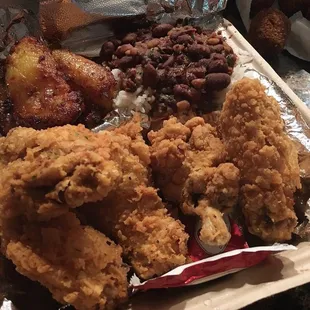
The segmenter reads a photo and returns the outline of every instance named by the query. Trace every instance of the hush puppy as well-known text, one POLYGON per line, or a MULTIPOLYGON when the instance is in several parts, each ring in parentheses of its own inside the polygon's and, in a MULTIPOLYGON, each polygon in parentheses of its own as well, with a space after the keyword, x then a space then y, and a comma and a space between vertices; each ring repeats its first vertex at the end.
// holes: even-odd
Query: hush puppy
POLYGON ((276 9, 270 8, 271 9, 264 10, 257 14, 252 21, 249 32, 249 41, 259 53, 266 57, 269 57, 276 54, 280 53, 283 49, 285 45, 291 29, 291 25, 289 20, 286 15, 282 12, 276 9))

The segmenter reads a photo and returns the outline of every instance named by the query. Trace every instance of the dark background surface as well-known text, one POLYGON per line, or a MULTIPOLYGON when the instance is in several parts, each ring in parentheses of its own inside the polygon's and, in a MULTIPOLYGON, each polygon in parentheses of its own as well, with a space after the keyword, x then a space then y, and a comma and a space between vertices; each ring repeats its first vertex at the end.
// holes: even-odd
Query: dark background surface
MULTIPOLYGON (((309 94, 310 84, 310 63, 296 58, 285 51, 279 55, 272 59, 266 59, 274 69, 289 85, 310 108, 310 98, 309 94), (301 84, 303 85, 302 89, 297 87, 301 84)), ((303 310, 310 309, 310 284, 308 284, 258 302, 243 309, 246 310, 281 310, 286 309, 303 310)), ((247 35, 246 30, 243 24, 234 0, 229 0, 227 8, 224 13, 225 18, 232 22, 237 29, 246 37, 247 35)), ((294 0, 286 0, 290 2, 294 0)))

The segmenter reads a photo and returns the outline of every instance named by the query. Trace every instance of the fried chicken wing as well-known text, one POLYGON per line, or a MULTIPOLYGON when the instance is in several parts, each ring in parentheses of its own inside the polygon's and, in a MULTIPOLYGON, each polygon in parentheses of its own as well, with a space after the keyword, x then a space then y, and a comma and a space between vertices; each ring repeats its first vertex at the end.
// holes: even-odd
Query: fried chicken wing
POLYGON ((78 92, 72 91, 56 67, 56 63, 48 48, 34 38, 30 37, 26 37, 19 42, 14 48, 7 60, 6 75, 6 84, 7 82, 10 97, 13 103, 13 113, 19 124, 23 126, 39 129, 67 124, 73 122, 78 118, 82 111, 82 99, 78 92))
POLYGON ((28 221, 48 221, 65 215, 71 210, 87 214, 87 209, 94 202, 99 215, 88 218, 90 223, 97 219, 102 224, 97 226, 111 236, 124 248, 124 253, 134 267, 137 274, 145 278, 159 275, 185 263, 187 258, 187 235, 182 224, 174 219, 168 214, 155 189, 151 187, 149 166, 150 160, 149 148, 142 139, 140 124, 135 121, 113 131, 105 131, 98 133, 93 133, 81 125, 56 127, 40 131, 27 128, 15 128, 5 138, 1 138, 0 153, 0 164, 2 171, 0 178, 0 209, 3 222, 24 215, 28 221), (157 241, 157 236, 162 236, 157 241), (84 205, 81 209, 76 209, 84 205))
POLYGON ((78 310, 103 310, 114 309, 116 305, 126 300, 128 287, 127 276, 128 268, 122 263, 121 248, 102 234, 87 226, 82 226, 73 213, 69 213, 46 223, 39 223, 19 222, 19 229, 10 234, 10 230, 7 226, 4 232, 5 246, 2 242, 3 251, 8 258, 12 260, 16 267, 17 271, 35 281, 39 282, 50 290, 54 299, 63 304, 71 304, 78 310))
POLYGON ((205 123, 202 118, 197 117, 190 120, 184 125, 179 122, 174 118, 164 122, 163 128, 157 132, 151 131, 148 136, 151 143, 151 158, 153 170, 156 178, 156 183, 163 193, 166 200, 174 202, 180 203, 182 209, 185 214, 196 215, 200 217, 202 222, 202 228, 200 232, 200 237, 203 242, 210 245, 224 245, 230 240, 230 234, 223 219, 222 214, 230 210, 237 202, 239 187, 239 171, 233 164, 225 163, 227 155, 224 145, 218 137, 215 128, 205 123))
POLYGON ((93 102, 108 112, 112 109, 112 104, 116 89, 116 82, 109 68, 100 65, 88 59, 65 50, 54 50, 52 54, 58 65, 59 70, 65 73, 69 78, 82 92, 84 96, 88 101, 93 102))
POLYGON ((293 207, 294 203, 293 193, 301 186, 300 181, 297 151, 293 143, 284 132, 284 125, 280 115, 280 108, 275 99, 266 95, 265 90, 258 80, 253 80, 245 78, 235 84, 233 88, 227 95, 220 119, 223 137, 229 156, 233 163, 241 170, 241 202, 245 218, 250 232, 264 240, 270 242, 290 240, 297 220, 293 207))

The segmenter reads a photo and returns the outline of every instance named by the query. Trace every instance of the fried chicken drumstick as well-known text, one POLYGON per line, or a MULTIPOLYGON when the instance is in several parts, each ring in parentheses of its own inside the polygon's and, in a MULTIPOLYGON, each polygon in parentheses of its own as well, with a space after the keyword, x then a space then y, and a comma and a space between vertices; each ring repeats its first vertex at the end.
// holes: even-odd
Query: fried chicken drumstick
POLYGON ((202 228, 200 232, 200 239, 205 243, 211 245, 224 245, 230 240, 230 234, 227 228, 222 215, 233 207, 237 201, 239 186, 239 171, 233 164, 225 163, 227 154, 224 146, 218 137, 215 128, 205 123, 202 118, 197 117, 190 120, 184 125, 178 122, 176 118, 172 118, 164 122, 163 128, 157 132, 151 131, 148 136, 151 143, 151 154, 152 166, 155 176, 155 181, 168 201, 180 203, 183 213, 200 216, 202 223, 202 228))
POLYGON ((284 131, 284 125, 280 115, 280 108, 275 99, 266 95, 265 90, 258 80, 253 80, 245 78, 235 84, 233 88, 227 95, 220 119, 222 134, 229 156, 234 164, 240 169, 241 177, 241 203, 249 231, 253 234, 268 242, 283 241, 291 239, 293 230, 298 222, 293 208, 294 204, 294 192, 301 186, 300 182, 297 149, 284 131))

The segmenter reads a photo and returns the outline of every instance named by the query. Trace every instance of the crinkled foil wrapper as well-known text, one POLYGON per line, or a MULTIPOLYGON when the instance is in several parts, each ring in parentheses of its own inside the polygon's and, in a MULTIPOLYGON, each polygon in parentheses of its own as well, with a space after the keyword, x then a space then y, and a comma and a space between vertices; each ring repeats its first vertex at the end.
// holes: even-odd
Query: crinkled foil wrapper
POLYGON ((37 1, 27 0, 22 1, 20 0, 8 0, 6 1, 0 1, 0 61, 3 61, 7 56, 11 48, 15 42, 28 35, 39 37, 41 33, 37 16, 39 9, 39 4, 37 1))
MULTIPOLYGON (((45 35, 60 39, 63 46, 91 56, 96 56, 96 42, 102 44, 105 38, 113 36, 113 27, 111 27, 111 20, 119 17, 126 18, 145 14, 160 21, 164 21, 171 18, 188 17, 204 20, 202 24, 209 25, 210 20, 217 16, 216 13, 225 8, 226 0, 219 1, 215 0, 148 0, 91 0, 87 1, 77 0, 73 3, 68 0, 49 0, 41 1, 40 12, 40 22, 45 35), (90 40, 88 34, 93 34, 90 40)), ((297 235, 304 238, 310 237, 310 129, 289 97, 274 83, 258 72, 249 69, 245 74, 250 77, 258 78, 266 87, 268 94, 275 97, 280 104, 285 126, 288 133, 297 146, 299 153, 303 188, 297 195, 298 208, 297 212, 301 223, 296 230, 297 235)), ((7 310, 42 309, 42 305, 52 304, 43 308, 51 310, 60 309, 72 309, 68 306, 61 307, 52 302, 48 293, 38 285, 17 274, 13 265, 4 258, 0 256, 0 295, 3 302, 0 310, 7 310), (24 300, 13 304, 11 300, 24 300)), ((7 0, 6 6, 0 3, 0 59, 5 59, 12 45, 22 37, 28 35, 40 37, 41 33, 38 21, 37 14, 39 3, 35 1, 7 0)), ((108 115, 100 126, 92 129, 96 132, 102 130, 108 130, 130 120, 132 116, 131 111, 114 110, 108 115)), ((149 125, 148 119, 145 114, 142 118, 142 126, 147 129, 149 125)))
POLYGON ((213 20, 215 15, 226 7, 227 0, 86 0, 46 0, 41 2, 40 11, 40 20, 45 37, 52 41, 58 41, 62 47, 69 49, 73 52, 92 57, 98 56, 102 41, 107 38, 113 36, 114 30, 111 26, 111 19, 115 20, 119 19, 140 20, 142 15, 149 19, 160 21, 169 21, 184 18, 213 20))
MULTIPOLYGON (((123 110, 119 109, 115 109, 106 116, 102 124, 92 129, 93 132, 98 132, 104 130, 113 130, 113 128, 116 128, 125 123, 131 120, 133 116, 133 112, 125 109, 123 110)), ((141 124, 142 128, 147 130, 150 128, 150 124, 148 116, 145 114, 140 114, 141 118, 141 124)))

